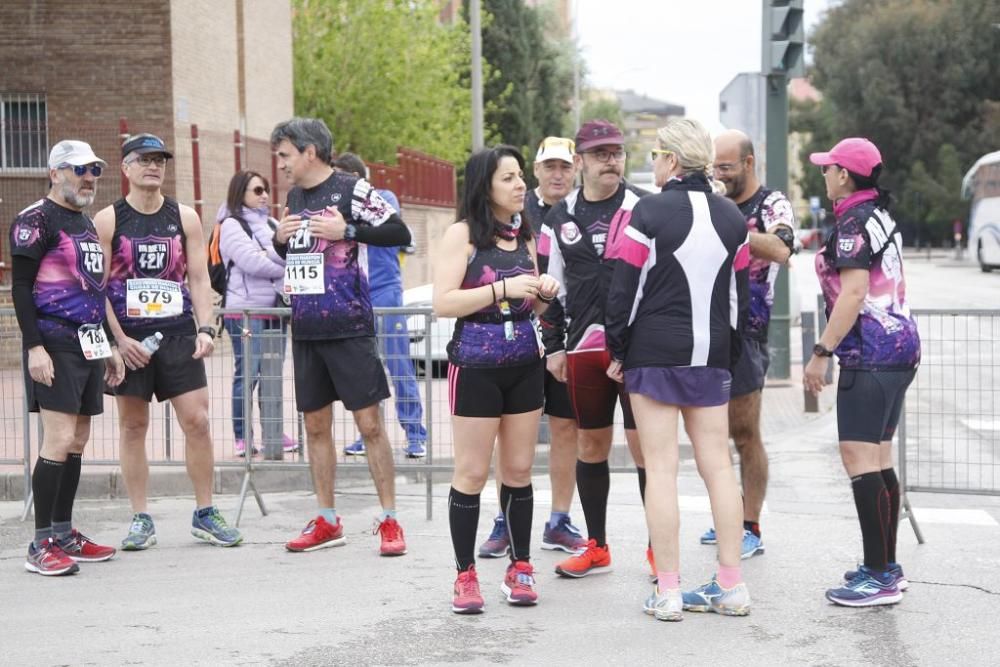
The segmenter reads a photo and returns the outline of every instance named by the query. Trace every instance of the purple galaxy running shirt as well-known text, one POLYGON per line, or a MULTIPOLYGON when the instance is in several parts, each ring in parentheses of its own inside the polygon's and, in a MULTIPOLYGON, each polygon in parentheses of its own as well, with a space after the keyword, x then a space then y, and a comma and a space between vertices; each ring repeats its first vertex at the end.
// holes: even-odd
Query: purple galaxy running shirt
MULTIPOLYGON (((774 286, 779 269, 778 263, 751 256, 749 271, 750 299, 750 309, 744 335, 766 342, 774 295, 774 286)), ((746 219, 749 232, 767 233, 779 226, 785 226, 793 230, 797 229, 794 213, 790 202, 783 193, 762 187, 749 199, 737 206, 746 219)))
MULTIPOLYGON (((294 340, 328 340, 375 335, 368 272, 367 245, 350 240, 329 241, 315 238, 305 229, 300 229, 288 239, 288 255, 320 252, 323 256, 323 292, 316 294, 292 294, 292 334, 294 340)), ((327 207, 338 210, 349 224, 379 226, 397 212, 367 181, 346 173, 334 172, 322 183, 310 189, 295 187, 288 193, 287 204, 290 214, 306 216, 320 215, 327 207)))
MULTIPOLYGON (((448 350, 449 362, 456 366, 487 368, 516 366, 538 361, 541 355, 540 345, 531 318, 533 300, 521 299, 509 299, 514 339, 508 341, 499 304, 492 304, 468 316, 458 319, 448 350)), ((535 266, 525 241, 519 237, 516 249, 508 251, 495 246, 485 249, 476 249, 468 264, 461 288, 472 289, 522 274, 535 274, 535 266)), ((497 296, 502 298, 502 291, 498 291, 497 296)))
POLYGON ((77 332, 80 325, 102 323, 105 318, 104 308, 106 281, 104 258, 94 224, 87 214, 62 207, 46 197, 25 209, 15 218, 10 231, 11 256, 21 256, 39 261, 39 269, 33 291, 34 302, 38 317, 38 328, 47 349, 81 350, 77 332))
POLYGON ((829 316, 841 291, 839 270, 855 268, 869 270, 869 288, 857 320, 835 351, 843 368, 873 370, 908 369, 916 366, 920 359, 920 341, 918 331, 905 300, 905 285, 901 253, 901 235, 895 222, 887 211, 874 205, 875 190, 857 192, 844 205, 838 205, 836 227, 823 248, 816 256, 815 264, 829 316))

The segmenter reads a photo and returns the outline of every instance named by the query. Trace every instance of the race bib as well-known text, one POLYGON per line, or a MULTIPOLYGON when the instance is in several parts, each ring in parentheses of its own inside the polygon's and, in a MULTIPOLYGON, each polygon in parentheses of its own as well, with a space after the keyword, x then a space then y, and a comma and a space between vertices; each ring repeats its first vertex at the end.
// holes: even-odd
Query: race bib
POLYGON ((131 318, 162 318, 182 315, 183 310, 183 297, 180 286, 177 282, 158 279, 129 279, 127 283, 127 316, 131 318))
POLYGON ((84 324, 78 328, 78 336, 84 357, 88 360, 93 360, 107 358, 111 356, 111 347, 101 324, 84 324))
POLYGON ((322 253, 305 253, 301 254, 287 254, 283 291, 287 294, 297 295, 322 294, 325 290, 323 265, 324 267, 324 257, 322 253))

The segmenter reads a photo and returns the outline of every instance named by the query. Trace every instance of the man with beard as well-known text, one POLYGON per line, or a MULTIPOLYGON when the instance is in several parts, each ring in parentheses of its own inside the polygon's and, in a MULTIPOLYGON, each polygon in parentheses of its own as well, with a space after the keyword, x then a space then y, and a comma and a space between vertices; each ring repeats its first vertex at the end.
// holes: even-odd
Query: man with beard
MULTIPOLYGON (((550 437, 549 464, 552 504, 551 514, 543 533, 542 548, 575 553, 586 546, 586 542, 572 522, 569 514, 576 480, 575 470, 577 458, 577 426, 565 379, 558 379, 550 372, 546 370, 544 412, 548 417, 550 437)), ((573 189, 576 173, 574 161, 575 145, 571 139, 560 137, 547 137, 539 145, 532 170, 539 186, 526 194, 523 215, 531 225, 534 233, 539 239, 545 216, 573 189)), ((510 544, 502 511, 496 516, 490 537, 479 547, 479 557, 504 557, 510 544)), ((539 271, 544 274, 547 269, 544 257, 540 257, 539 271)), ((498 489, 502 481, 497 475, 498 489)))
POLYGON ((32 487, 35 509, 35 538, 29 546, 25 569, 48 576, 76 573, 79 562, 109 561, 115 554, 115 548, 97 544, 72 527, 72 511, 81 472, 82 454, 90 436, 91 416, 103 413, 103 382, 115 387, 122 380, 123 362, 105 321, 106 262, 93 222, 83 211, 95 198, 97 181, 106 165, 85 141, 63 140, 52 148, 48 162, 51 187, 47 197, 24 209, 14 221, 10 233, 13 273, 12 296, 23 343, 26 392, 31 412, 40 412, 43 429, 42 443, 32 477, 32 487))
MULTIPOLYGON (((796 222, 791 204, 783 193, 761 186, 757 176, 753 144, 747 135, 736 129, 719 134, 715 141, 714 176, 726 186, 726 196, 737 204, 748 222, 751 256, 749 273, 751 302, 747 328, 742 333, 742 353, 732 371, 731 397, 729 404, 729 430, 740 458, 740 471, 744 502, 744 528, 741 559, 764 553, 759 521, 768 479, 768 462, 760 431, 761 396, 769 363, 767 336, 775 282, 780 264, 787 262, 794 250, 796 222)), ((713 527, 701 537, 701 544, 717 544, 716 535, 713 527)))
POLYGON ((644 495, 645 473, 631 409, 623 386, 605 375, 610 361, 604 334, 604 310, 613 270, 613 252, 618 238, 628 226, 632 208, 644 193, 623 180, 626 156, 623 133, 606 119, 585 121, 576 136, 575 166, 581 171, 583 185, 567 195, 546 217, 539 242, 539 261, 548 263, 548 273, 562 285, 557 299, 542 317, 543 335, 547 357, 547 368, 558 381, 566 382, 578 428, 577 487, 588 530, 588 543, 582 552, 557 564, 556 573, 569 577, 580 577, 611 570, 611 559, 605 532, 607 503, 610 484, 609 463, 616 403, 622 404, 628 446, 637 465, 640 494, 644 495))
POLYGON ((134 515, 122 549, 142 550, 156 544, 155 528, 147 507, 148 465, 145 440, 149 425, 149 406, 154 394, 160 402, 169 400, 184 434, 186 467, 197 501, 190 534, 215 546, 232 547, 243 541, 239 530, 228 525, 212 501, 214 451, 209 425, 207 380, 204 361, 214 350, 213 299, 208 276, 206 250, 201 222, 196 211, 161 193, 170 153, 161 138, 148 133, 127 137, 121 148, 121 168, 131 187, 128 195, 98 213, 95 221, 105 254, 111 257, 108 291, 108 319, 128 370, 116 394, 121 434, 120 453, 122 471, 134 515), (154 353, 143 341, 158 334, 161 341, 154 353))

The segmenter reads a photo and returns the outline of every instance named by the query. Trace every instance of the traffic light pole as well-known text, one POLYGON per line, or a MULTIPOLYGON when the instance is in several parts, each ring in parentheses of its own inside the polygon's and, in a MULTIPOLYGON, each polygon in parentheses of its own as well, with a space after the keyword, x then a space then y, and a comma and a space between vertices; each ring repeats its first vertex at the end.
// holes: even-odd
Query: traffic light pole
MULTIPOLYGON (((766 165, 765 184, 771 189, 788 193, 788 109, 787 78, 785 73, 766 73, 766 165)), ((774 287, 774 297, 768 333, 768 345, 770 356, 769 377, 775 379, 788 379, 790 375, 790 333, 791 321, 788 267, 781 266, 774 287)))

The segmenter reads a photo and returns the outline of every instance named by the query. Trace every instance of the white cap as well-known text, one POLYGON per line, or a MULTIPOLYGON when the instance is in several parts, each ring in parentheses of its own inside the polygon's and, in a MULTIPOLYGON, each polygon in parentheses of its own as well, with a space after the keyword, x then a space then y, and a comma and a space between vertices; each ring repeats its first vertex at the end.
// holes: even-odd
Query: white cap
POLYGON ((50 152, 48 163, 49 169, 56 169, 63 165, 80 166, 98 163, 107 168, 107 163, 96 155, 88 143, 78 140, 63 140, 54 145, 50 152))
POLYGON ((575 148, 575 144, 571 139, 551 136, 545 138, 540 144, 534 161, 537 163, 552 159, 558 159, 573 164, 573 159, 575 148))

